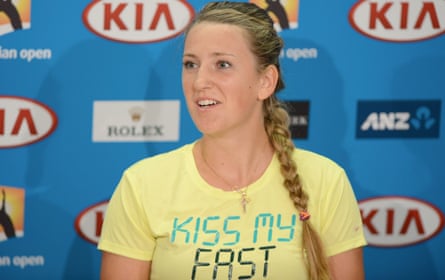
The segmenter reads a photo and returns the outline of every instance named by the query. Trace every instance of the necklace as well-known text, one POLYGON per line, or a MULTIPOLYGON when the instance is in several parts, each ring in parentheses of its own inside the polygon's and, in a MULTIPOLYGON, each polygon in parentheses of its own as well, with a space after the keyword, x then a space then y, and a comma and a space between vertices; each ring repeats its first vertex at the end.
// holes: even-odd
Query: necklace
POLYGON ((203 151, 202 147, 200 147, 201 152, 201 156, 206 166, 211 170, 214 175, 223 181, 226 185, 230 186, 231 190, 231 191, 238 192, 241 196, 241 204, 243 208, 244 213, 245 213, 247 209, 247 205, 250 201, 250 200, 247 195, 248 186, 241 188, 240 188, 236 185, 234 185, 230 183, 224 178, 217 173, 210 165, 207 161, 203 151))

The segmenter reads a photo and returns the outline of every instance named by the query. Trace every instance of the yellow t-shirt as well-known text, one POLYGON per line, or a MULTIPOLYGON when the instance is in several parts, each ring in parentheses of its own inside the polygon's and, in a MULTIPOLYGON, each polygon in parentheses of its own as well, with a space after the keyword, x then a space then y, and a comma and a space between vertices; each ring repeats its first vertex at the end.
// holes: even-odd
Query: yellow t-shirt
MULTIPOLYGON (((151 280, 214 279, 270 279, 274 280, 307 279, 301 243, 301 222, 298 213, 291 202, 287 191, 283 185, 278 159, 274 157, 262 177, 247 187, 247 195, 250 201, 247 205, 247 212, 243 211, 240 193, 223 191, 207 184, 198 173, 192 153, 193 144, 188 144, 176 150, 139 161, 126 170, 108 205, 98 249, 132 258, 152 261, 151 280)), ((361 218, 355 197, 344 170, 332 161, 317 154, 295 148, 294 156, 303 186, 309 197, 310 222, 321 235, 328 256, 366 245, 361 218)))

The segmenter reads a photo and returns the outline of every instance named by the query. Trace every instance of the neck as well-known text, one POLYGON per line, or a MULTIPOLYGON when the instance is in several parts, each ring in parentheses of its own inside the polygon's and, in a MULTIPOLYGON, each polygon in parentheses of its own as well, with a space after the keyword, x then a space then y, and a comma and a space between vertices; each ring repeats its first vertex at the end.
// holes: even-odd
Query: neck
POLYGON ((197 159, 198 167, 203 178, 210 184, 221 189, 230 191, 244 188, 260 178, 267 168, 272 158, 274 151, 267 137, 263 137, 259 144, 243 144, 246 142, 235 142, 213 141, 213 139, 203 138, 197 143, 195 151, 195 159, 197 159))

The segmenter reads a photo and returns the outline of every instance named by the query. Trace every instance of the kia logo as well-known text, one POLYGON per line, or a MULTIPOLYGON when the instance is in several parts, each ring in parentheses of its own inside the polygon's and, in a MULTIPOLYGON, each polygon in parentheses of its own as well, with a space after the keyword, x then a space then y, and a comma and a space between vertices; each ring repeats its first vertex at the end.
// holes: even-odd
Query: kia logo
POLYGON ((55 129, 57 125, 57 118, 55 112, 43 103, 25 97, 7 96, 0 95, 0 148, 9 148, 23 146, 31 144, 41 140, 49 136, 55 129))
POLYGON ((427 240, 438 234, 444 228, 444 215, 437 207, 427 202, 414 198, 399 196, 386 196, 366 199, 359 202, 360 209, 364 226, 365 235, 369 245, 381 247, 398 247, 410 245, 422 242, 427 240))
POLYGON ((82 238, 91 243, 97 244, 100 237, 103 222, 106 209, 108 205, 108 201, 104 201, 93 205, 87 208, 80 213, 77 217, 75 221, 75 228, 77 232, 82 238))
POLYGON ((445 1, 441 0, 431 0, 427 1, 417 0, 395 0, 391 1, 385 0, 363 0, 356 3, 349 12, 349 20, 354 29, 366 36, 376 39, 385 41, 402 42, 409 42, 429 39, 441 35, 445 32, 445 1))
POLYGON ((94 0, 85 9, 83 15, 83 22, 90 31, 101 37, 114 41, 132 43, 145 43, 156 42, 170 39, 182 33, 193 19, 194 15, 194 11, 190 4, 185 1, 178 0, 174 1, 170 0, 94 0))

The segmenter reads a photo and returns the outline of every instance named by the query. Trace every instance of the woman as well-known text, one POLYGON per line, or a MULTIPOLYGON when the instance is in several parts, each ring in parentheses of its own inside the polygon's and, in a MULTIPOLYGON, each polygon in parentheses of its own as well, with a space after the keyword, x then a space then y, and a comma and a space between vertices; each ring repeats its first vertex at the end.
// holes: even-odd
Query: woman
POLYGON ((295 148, 288 129, 288 115, 275 94, 284 87, 280 72, 279 57, 283 44, 266 12, 253 4, 243 3, 220 2, 207 4, 188 29, 184 45, 182 82, 188 109, 195 124, 202 133, 202 138, 171 152, 144 159, 126 170, 108 206, 99 247, 103 251, 101 279, 160 279, 164 280, 195 279, 271 279, 276 280, 299 279, 364 279, 362 249, 366 242, 363 235, 361 219, 353 191, 343 170, 332 161, 314 153, 295 148))

